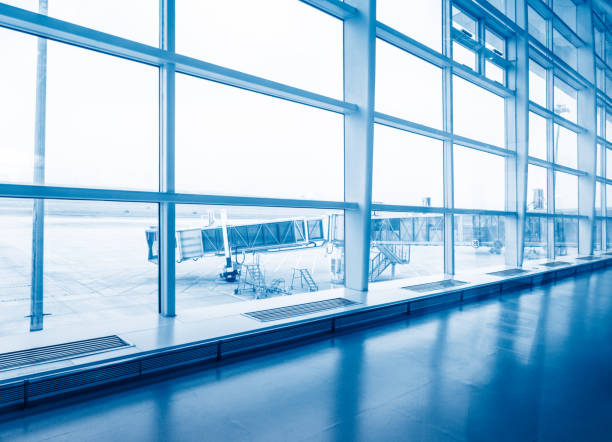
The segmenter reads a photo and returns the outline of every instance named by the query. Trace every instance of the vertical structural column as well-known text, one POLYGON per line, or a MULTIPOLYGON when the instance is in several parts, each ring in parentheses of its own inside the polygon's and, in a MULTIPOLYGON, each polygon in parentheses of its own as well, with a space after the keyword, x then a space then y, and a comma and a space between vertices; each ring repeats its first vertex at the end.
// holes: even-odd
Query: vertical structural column
MULTIPOLYGON (((522 267, 524 256, 524 246, 527 198, 528 147, 529 121, 529 49, 527 33, 517 33, 515 39, 509 42, 508 52, 509 58, 515 61, 514 66, 508 70, 508 86, 515 91, 514 96, 506 99, 506 136, 507 148, 515 152, 515 158, 509 157, 506 161, 506 211, 516 211, 517 217, 506 217, 506 265, 522 267)), ((517 2, 515 11, 517 24, 527 32, 527 11, 526 2, 522 0, 517 2)))
MULTIPOLYGON (((159 192, 174 193, 175 187, 175 65, 167 64, 160 68, 159 94, 160 106, 159 175, 159 192)), ((158 253, 159 267, 159 314, 170 317, 175 316, 175 203, 164 202, 159 204, 159 249, 158 253)), ((175 48, 175 0, 161 0, 160 5, 160 44, 162 49, 173 52, 175 48)))
MULTIPOLYGON (((453 212, 454 204, 454 198, 453 145, 452 141, 447 139, 443 141, 443 171, 444 205, 446 210, 444 214, 444 271, 445 275, 450 276, 455 274, 454 235, 454 216, 453 212)), ((443 129, 448 133, 453 133, 452 78, 453 74, 451 65, 443 68, 443 129)), ((442 48, 443 54, 449 58, 452 58, 451 21, 451 9, 452 5, 450 0, 442 0, 442 25, 443 37, 442 48)))
MULTIPOLYGON (((600 188, 600 211, 595 215, 605 217, 608 215, 607 210, 607 187, 606 183, 601 183, 600 188)), ((601 252, 610 252, 612 249, 607 246, 607 242, 608 230, 606 218, 601 219, 601 252)), ((601 159, 602 167, 602 176, 607 177, 610 172, 607 169, 607 155, 610 155, 608 148, 604 145, 601 159)), ((605 127, 603 133, 605 137, 605 127)))
POLYGON ((343 28, 344 44, 344 100, 358 105, 358 110, 345 116, 344 136, 345 140, 345 201, 358 202, 359 209, 345 211, 345 283, 347 288, 363 291, 368 289, 370 248, 371 210, 373 140, 375 49, 376 38, 375 0, 347 0, 347 3, 359 10, 356 14, 345 19, 343 28))
MULTIPOLYGON (((551 168, 547 168, 547 209, 548 213, 546 234, 547 232, 547 258, 551 259, 555 258, 556 242, 555 227, 556 223, 554 215, 556 211, 555 204, 555 171, 551 168)), ((548 118, 546 121, 547 139, 547 160, 552 163, 556 162, 556 157, 554 125, 552 119, 548 118)), ((553 87, 554 77, 552 67, 547 67, 546 74, 546 97, 547 109, 554 111, 553 105, 554 103, 554 92, 553 87)), ((553 25, 551 19, 547 23, 547 47, 552 48, 553 25)))
MULTIPOLYGON (((578 196, 578 212, 581 217, 579 223, 578 251, 580 255, 591 255, 593 251, 593 236, 595 221, 596 158, 596 132, 597 128, 596 105, 596 86, 583 88, 578 91, 578 124, 587 130, 578 134, 578 168, 588 174, 579 177, 578 196)), ((577 33, 585 43, 582 47, 578 48, 578 64, 581 74, 595 86, 595 64, 591 8, 590 1, 577 5, 577 33)))
MULTIPOLYGON (((30 331, 39 331, 43 329, 43 322, 44 314, 43 310, 44 302, 43 278, 44 272, 44 222, 45 200, 36 198, 33 202, 32 258, 31 287, 30 331)), ((43 38, 38 38, 37 56, 35 124, 34 157, 34 168, 33 185, 43 185, 45 181, 46 106, 47 49, 47 41, 43 38)), ((48 8, 47 0, 39 0, 39 13, 47 16, 48 8)))

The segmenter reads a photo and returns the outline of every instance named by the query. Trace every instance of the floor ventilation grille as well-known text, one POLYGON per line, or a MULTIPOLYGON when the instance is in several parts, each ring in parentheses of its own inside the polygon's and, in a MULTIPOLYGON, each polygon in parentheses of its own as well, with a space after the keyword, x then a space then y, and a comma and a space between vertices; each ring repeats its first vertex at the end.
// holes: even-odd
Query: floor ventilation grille
POLYGON ((503 277, 509 276, 513 276, 521 274, 528 272, 527 270, 515 268, 513 269, 509 269, 487 273, 485 274, 489 275, 503 277))
POLYGON ((556 267, 570 265, 570 263, 562 261, 554 261, 550 262, 544 263, 541 265, 548 267, 556 267))
POLYGON ((242 314, 244 315, 262 322, 267 322, 290 318, 342 307, 358 304, 359 303, 343 298, 334 298, 326 300, 307 303, 277 308, 255 311, 242 314))
POLYGON ((575 258, 578 260, 595 260, 600 258, 596 256, 595 256, 583 256, 575 258))
POLYGON ((130 346, 129 344, 116 335, 102 337, 36 348, 5 353, 0 353, 0 370, 14 369, 32 365, 56 361, 130 346))
POLYGON ((468 283, 458 280, 448 279, 429 283, 415 285, 402 287, 404 289, 405 289, 422 293, 425 292, 444 289, 464 285, 468 283))

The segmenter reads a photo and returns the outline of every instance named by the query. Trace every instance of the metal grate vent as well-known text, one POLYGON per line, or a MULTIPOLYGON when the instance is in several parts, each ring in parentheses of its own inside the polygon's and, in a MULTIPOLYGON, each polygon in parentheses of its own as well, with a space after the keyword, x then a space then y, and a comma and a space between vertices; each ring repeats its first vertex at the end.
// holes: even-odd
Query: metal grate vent
POLYGON ((599 258, 596 256, 583 256, 575 258, 578 260, 594 260, 599 258))
POLYGON ((132 362, 122 363, 84 371, 80 371, 62 376, 53 376, 46 378, 34 380, 27 384, 26 389, 28 398, 38 398, 52 395, 61 394, 72 391, 118 381, 124 379, 138 377, 141 364, 137 361, 132 362))
POLYGON ((489 275, 502 277, 509 276, 513 276, 521 274, 528 272, 527 270, 515 268, 513 269, 509 269, 487 273, 485 274, 489 275))
POLYGON ((242 337, 221 343, 220 350, 221 358, 228 356, 273 346, 297 341, 303 339, 332 332, 332 319, 318 321, 298 326, 287 327, 279 330, 242 337))
POLYGON ((458 280, 448 279, 444 280, 428 283, 403 287, 401 288, 422 293, 425 292, 439 290, 454 287, 464 285, 468 283, 458 280))
POLYGON ((335 319, 335 329, 338 330, 349 327, 361 325, 405 315, 408 313, 408 304, 400 304, 354 314, 339 317, 335 319))
POLYGON ((5 353, 0 354, 0 370, 14 369, 32 365, 67 359, 120 348, 129 346, 129 344, 116 335, 109 336, 48 346, 29 349, 5 353))
POLYGON ((174 366, 186 365, 192 363, 209 361, 217 359, 217 344, 212 344, 192 349, 179 351, 159 356, 156 356, 143 360, 141 364, 142 368, 142 372, 151 372, 165 369, 174 366))
POLYGON ((14 384, 12 385, 0 387, 0 406, 5 406, 14 403, 18 403, 23 401, 24 397, 24 389, 23 384, 14 384))
POLYGON ((547 267, 556 267, 570 265, 570 263, 562 261, 552 261, 550 262, 540 264, 547 267))
POLYGON ((267 322, 295 317, 332 309, 353 305, 358 303, 344 298, 334 298, 326 300, 307 303, 284 307, 277 308, 244 313, 243 315, 262 322, 267 322))

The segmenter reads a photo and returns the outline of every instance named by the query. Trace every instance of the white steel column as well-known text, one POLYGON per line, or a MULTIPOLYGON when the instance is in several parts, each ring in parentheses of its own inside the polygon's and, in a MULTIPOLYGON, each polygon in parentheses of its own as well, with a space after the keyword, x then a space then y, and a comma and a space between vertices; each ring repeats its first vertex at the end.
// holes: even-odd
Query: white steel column
MULTIPOLYGON (((554 216, 555 212, 555 174, 553 169, 549 167, 547 169, 547 211, 550 216, 546 219, 547 229, 547 258, 554 259, 556 254, 555 243, 555 220, 554 216)), ((555 140, 554 125, 551 118, 546 118, 547 144, 547 160, 551 163, 556 162, 555 153, 555 140)), ((553 84, 554 78, 552 69, 547 66, 546 75, 546 97, 547 109, 554 112, 554 95, 553 84)), ((553 33, 552 22, 548 20, 547 25, 547 35, 548 47, 552 49, 552 37, 553 33)))
MULTIPOLYGON (((528 149, 529 119, 529 59, 528 52, 529 48, 527 35, 517 34, 514 41, 509 41, 508 54, 509 59, 514 60, 513 67, 508 69, 508 86, 516 91, 514 97, 506 98, 506 134, 507 148, 516 152, 516 158, 509 157, 506 161, 506 211, 517 211, 517 217, 506 217, 505 224, 506 228, 505 235, 506 248, 505 257, 507 265, 519 267, 523 265, 527 196, 528 149)), ((519 27, 527 28, 527 11, 526 2, 522 0, 516 3, 516 20, 519 27)))
MULTIPOLYGON (((597 128, 596 105, 596 86, 582 89, 578 91, 578 124, 587 130, 578 134, 578 168, 588 174, 579 177, 578 198, 578 213, 582 216, 579 221, 578 251, 580 255, 591 255, 593 251, 593 235, 595 223, 596 153, 596 132, 597 128)), ((595 85, 595 65, 591 5, 587 2, 577 5, 577 33, 586 44, 578 49, 578 63, 580 72, 584 77, 595 85)))
MULTIPOLYGON (((30 331, 39 331, 43 329, 44 286, 43 282, 44 270, 44 221, 45 199, 33 199, 33 208, 32 249, 30 320, 30 331)), ((45 155, 46 133, 46 88, 47 66, 47 39, 38 37, 37 48, 36 99, 35 118, 34 167, 33 185, 42 185, 45 181, 45 155)), ((48 11, 48 5, 47 0, 39 0, 39 13, 46 15, 48 11)))
MULTIPOLYGON (((159 94, 160 102, 160 116, 159 168, 160 166, 159 182, 160 192, 174 193, 175 188, 175 67, 172 63, 167 63, 160 68, 159 94)), ((159 204, 159 239, 158 243, 159 279, 159 313, 164 316, 175 316, 175 203, 163 202, 159 204)), ((175 0, 161 0, 160 5, 160 44, 162 49, 169 51, 175 51, 175 0)))
MULTIPOLYGON (((607 186, 605 182, 601 182, 600 187, 600 195, 601 207, 600 212, 596 215, 605 217, 601 219, 602 224, 601 235, 601 249, 602 253, 612 251, 612 249, 607 246, 607 229, 608 231, 606 216, 608 216, 607 209, 607 186)), ((602 164, 602 176, 607 177, 607 155, 610 155, 610 153, 606 146, 603 146, 603 153, 601 158, 602 164)))
POLYGON ((375 47, 375 0, 347 0, 346 3, 358 10, 357 14, 345 19, 343 28, 344 38, 344 100, 356 104, 358 108, 354 113, 345 115, 345 200, 359 203, 358 209, 345 211, 345 283, 347 288, 364 291, 368 289, 370 248, 372 175, 374 103, 375 47))
MULTIPOLYGON (((448 209, 454 209, 454 201, 453 144, 451 140, 443 140, 443 171, 444 207, 448 209)), ((454 275, 455 271, 454 236, 454 214, 451 212, 444 213, 444 273, 449 276, 454 275)), ((452 78, 453 74, 451 65, 443 68, 443 129, 448 133, 453 133, 452 78)), ((451 0, 442 0, 442 23, 443 37, 442 48, 443 54, 452 59, 451 20, 451 0)))

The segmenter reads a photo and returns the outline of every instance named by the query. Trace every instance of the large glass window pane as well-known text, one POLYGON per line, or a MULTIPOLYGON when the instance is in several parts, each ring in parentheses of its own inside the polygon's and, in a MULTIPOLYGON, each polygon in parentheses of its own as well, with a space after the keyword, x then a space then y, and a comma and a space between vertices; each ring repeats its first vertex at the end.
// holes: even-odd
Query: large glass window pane
POLYGON ((0 126, 0 182, 19 183, 31 183, 33 176, 36 88, 36 75, 37 39, 28 35, 0 28, 0 57, 7 62, 10 60, 10 68, 0 69, 0 126))
POLYGON ((603 136, 603 127, 604 109, 602 106, 598 106, 597 109, 597 116, 596 114, 597 120, 597 126, 596 131, 598 136, 603 136))
POLYGON ((483 274, 486 268, 503 266, 505 262, 505 225, 504 218, 499 216, 471 215, 455 215, 455 268, 457 272, 476 270, 483 274))
POLYGON ((377 111, 436 128, 442 128, 442 70, 437 67, 391 45, 378 39, 376 51, 376 98, 375 103, 377 111))
POLYGON ((505 57, 505 39, 504 39, 488 29, 486 29, 485 34, 485 46, 494 52, 501 57, 505 57))
MULTIPOLYGON (((159 5, 158 0, 106 0, 102 1, 84 0, 48 0, 48 15, 56 18, 107 33, 154 46, 158 46, 159 26, 159 5)), ((39 13, 39 0, 2 0, 7 4, 39 13)))
POLYGON ((184 318, 201 318, 204 311, 208 317, 228 315, 221 305, 271 297, 319 291, 342 286, 344 279, 344 221, 342 212, 335 211, 262 207, 244 207, 177 205, 177 235, 176 292, 177 311, 184 318))
POLYGON ((602 204, 602 197, 603 187, 601 183, 600 182, 596 182, 595 190, 595 215, 598 216, 605 216, 605 213, 601 210, 603 209, 602 204))
POLYGON ((602 59, 604 56, 603 48, 604 46, 604 33, 600 30, 598 28, 594 28, 594 45, 596 54, 600 56, 602 59))
POLYGON ((332 200, 342 201, 344 197, 344 179, 343 116, 338 114, 184 75, 176 75, 176 191, 213 194, 332 200))
POLYGON ((603 145, 598 144, 596 147, 596 175, 599 176, 603 176, 603 162, 602 158, 604 153, 603 149, 604 149, 603 145))
POLYGON ((13 335, 20 331, 25 331, 29 329, 29 318, 26 316, 30 314, 32 247, 32 217, 33 201, 28 199, 10 199, 0 198, 0 260, 0 301, 2 305, 0 312, 0 336, 13 335))
POLYGON ((475 209, 504 210, 505 206, 505 158, 500 156, 487 153, 459 145, 454 145, 454 204, 456 208, 475 209))
POLYGON ((528 7, 528 30, 529 34, 535 38, 541 43, 545 46, 547 46, 547 24, 546 20, 533 9, 530 7, 528 7))
POLYGON ((559 115, 575 123, 577 122, 577 91, 566 83, 556 77, 554 79, 554 112, 559 115))
POLYGON ((545 168, 529 164, 528 167, 528 178, 527 201, 527 210, 535 212, 545 212, 547 208, 547 171, 545 168))
POLYGON ((501 147, 505 147, 505 106, 504 99, 473 84, 456 76, 453 76, 453 127, 456 134, 501 147))
POLYGON ((443 246, 444 228, 443 215, 433 213, 429 214, 388 212, 373 212, 371 224, 370 277, 370 281, 379 281, 443 273, 443 246))
POLYGON ((612 109, 607 107, 606 112, 606 120, 605 124, 606 140, 612 142, 612 109))
POLYGON ((246 0, 214 1, 180 0, 176 8, 176 50, 180 53, 244 72, 337 98, 342 97, 342 71, 343 49, 342 21, 299 1, 276 0, 258 1, 246 0))
POLYGON ((608 250, 612 249, 612 219, 607 219, 606 222, 607 227, 606 228, 606 244, 607 250, 608 250))
POLYGON ((603 70, 599 68, 596 68, 596 87, 602 91, 606 90, 605 89, 605 84, 606 76, 603 70))
POLYGON ((572 256, 578 254, 578 219, 571 217, 555 217, 554 222, 555 248, 554 246, 555 256, 572 256))
POLYGON ((441 51, 442 27, 442 1, 437 1, 407 2, 404 0, 377 0, 377 20, 413 38, 438 51, 441 51))
POLYGON ((527 260, 545 259, 547 255, 547 243, 548 221, 546 217, 536 216, 526 216, 525 233, 524 256, 527 260))
POLYGON ((607 33, 605 39, 605 60, 608 65, 612 65, 612 35, 609 33, 607 33))
POLYGON ((47 183, 78 186, 134 188, 152 190, 158 189, 158 70, 152 67, 59 43, 49 42, 47 82, 46 175, 47 183))
POLYGON ((380 125, 375 125, 374 140, 373 181, 373 201, 379 203, 403 205, 419 205, 439 207, 443 207, 443 180, 442 141, 433 139, 380 125))
POLYGON ((555 214, 577 214, 578 210, 578 176, 556 171, 555 174, 555 214))
POLYGON ((571 43, 556 30, 554 30, 553 35, 553 52, 564 61, 571 67, 577 70, 577 50, 575 46, 571 43))
POLYGON ((578 141, 576 133, 562 126, 555 124, 554 127, 554 158, 555 162, 561 165, 573 168, 577 168, 577 145, 578 141))
MULTIPOLYGON (((156 263, 148 262, 146 232, 156 232, 158 212, 157 204, 45 200, 44 206, 44 261, 42 269, 43 281, 43 329, 63 330, 80 336, 102 336, 110 330, 114 333, 140 329, 147 324, 157 326, 158 269, 156 263)), ((32 200, 0 200, 0 272, 0 296, 2 303, 0 333, 14 334, 28 329, 30 308, 32 235, 32 200)))
POLYGON ((602 249, 602 225, 603 223, 601 219, 597 219, 594 221, 593 232, 593 249, 595 253, 600 252, 602 249))
POLYGON ((606 184, 606 204, 607 210, 606 208, 607 215, 608 217, 612 217, 612 185, 608 184, 607 186, 606 184))
MULTIPOLYGON (((157 313, 157 290, 158 274, 157 267, 146 261, 147 253, 146 231, 156 231, 158 219, 157 204, 73 201, 52 201, 45 201, 45 288, 47 296, 73 296, 74 301, 91 299, 90 314, 100 317, 102 307, 114 309, 130 305, 137 305, 152 313, 157 313), (104 306, 96 305, 96 301, 105 302, 104 306), (95 260, 90 254, 95 249, 95 260)), ((74 308, 77 302, 68 304, 74 308)))
POLYGON ((505 10, 506 0, 490 0, 489 3, 501 11, 505 13, 505 10))
MULTIPOLYGON (((46 103, 46 118, 40 121, 40 127, 45 133, 44 157, 37 158, 45 165, 45 184, 66 186, 120 188, 158 190, 158 70, 153 67, 48 40, 46 64, 46 90, 39 95, 46 103)), ((0 137, 0 180, 6 182, 31 183, 33 179, 37 57, 35 52, 37 38, 6 30, 0 30, 0 52, 11 60, 11 69, 3 69, 0 75, 0 90, 3 94, 0 103, 1 126, 0 137)))
POLYGON ((547 161, 547 120, 544 118, 530 111, 529 116, 529 156, 542 159, 547 161))
POLYGON ((478 32, 477 21, 459 9, 453 6, 452 9, 452 23, 453 27, 461 32, 465 35, 474 40, 478 40, 478 32))
POLYGON ((612 179, 612 149, 607 149, 606 152, 606 178, 608 179, 612 179))
POLYGON ((501 84, 505 84, 505 70, 494 63, 487 60, 485 62, 485 71, 486 77, 501 84))
POLYGON ((546 108, 547 104, 547 90, 546 69, 530 59, 529 64, 529 99, 539 105, 546 108))
POLYGON ((553 10, 568 26, 574 30, 576 30, 576 7, 575 3, 571 0, 553 0, 553 10))
POLYGON ((475 71, 477 70, 476 61, 476 56, 475 52, 460 44, 453 40, 452 48, 453 54, 453 60, 457 62, 466 66, 475 71))

